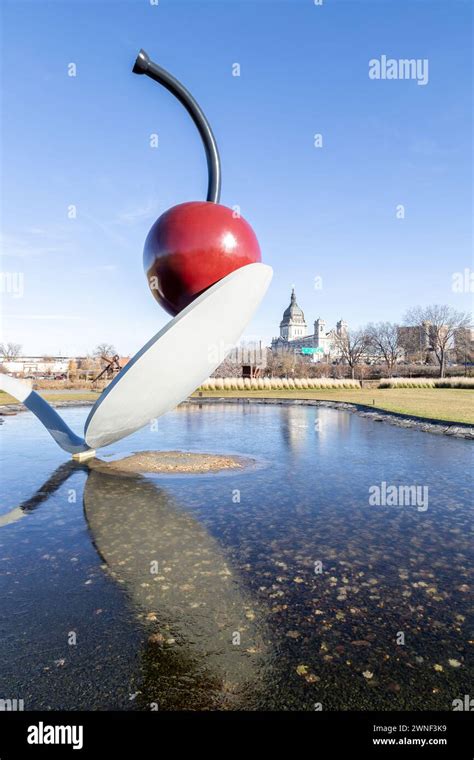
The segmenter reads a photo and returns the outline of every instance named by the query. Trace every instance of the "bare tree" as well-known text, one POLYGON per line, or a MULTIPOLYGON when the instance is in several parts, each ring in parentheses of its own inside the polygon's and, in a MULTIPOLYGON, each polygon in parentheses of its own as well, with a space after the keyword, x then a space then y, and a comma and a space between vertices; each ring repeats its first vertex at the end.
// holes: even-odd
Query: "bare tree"
POLYGON ((68 376, 68 379, 75 380, 77 376, 78 372, 78 365, 77 361, 73 358, 71 358, 68 363, 68 368, 67 372, 68 376))
POLYGON ((439 365, 439 375, 442 379, 445 374, 447 354, 453 346, 457 331, 470 326, 471 319, 468 313, 458 311, 447 305, 435 305, 424 307, 415 307, 407 312, 404 320, 406 324, 418 326, 426 330, 429 346, 435 355, 439 365))
POLYGON ((93 356, 98 359, 100 359, 103 357, 107 359, 111 359, 114 356, 118 354, 115 348, 112 344, 102 343, 97 345, 93 352, 93 356))
POLYGON ((16 358, 20 355, 22 348, 21 344, 9 342, 5 344, 0 342, 0 353, 5 360, 11 360, 16 358))
POLYGON ((216 369, 212 374, 212 377, 240 377, 242 374, 242 364, 235 361, 230 357, 226 357, 220 365, 216 369))
POLYGON ((464 327, 456 330, 454 338, 454 345, 456 360, 459 363, 464 365, 466 372, 468 364, 472 365, 474 361, 474 343, 472 333, 470 327, 464 327))
POLYGON ((334 331, 331 335, 335 348, 339 353, 343 362, 349 365, 352 379, 354 379, 356 367, 362 362, 370 345, 370 342, 366 327, 358 330, 350 330, 334 331))
POLYGON ((399 329, 398 339, 404 355, 405 360, 409 362, 429 364, 430 355, 429 346, 427 340, 425 327, 417 325, 418 326, 400 326, 399 329))
POLYGON ((374 324, 370 323, 367 327, 367 332, 370 348, 377 357, 382 358, 386 365, 389 377, 391 377, 393 372, 394 367, 403 354, 403 349, 400 344, 399 335, 399 325, 388 322, 381 322, 374 324))
POLYGON ((83 357, 78 360, 78 366, 80 370, 97 370, 101 365, 99 360, 89 355, 85 356, 87 357, 83 357))
POLYGON ((307 358, 297 353, 296 349, 277 351, 272 353, 267 363, 266 373, 272 376, 279 377, 299 377, 308 375, 308 362, 304 360, 307 358))

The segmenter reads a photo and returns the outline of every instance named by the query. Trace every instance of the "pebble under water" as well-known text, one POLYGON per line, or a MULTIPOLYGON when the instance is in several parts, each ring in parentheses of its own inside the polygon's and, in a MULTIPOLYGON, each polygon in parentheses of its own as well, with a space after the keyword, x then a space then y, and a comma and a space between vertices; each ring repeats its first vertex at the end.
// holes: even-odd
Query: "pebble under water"
MULTIPOLYGON (((184 405, 159 420, 158 425, 97 452, 104 462, 151 449, 239 455, 257 460, 257 466, 239 471, 180 475, 110 472, 71 462, 29 412, 5 418, 1 428, 3 485, 0 512, 0 628, 1 634, 0 699, 22 699, 26 710, 179 710, 183 709, 264 710, 453 710, 453 701, 470 693, 468 616, 471 509, 471 443, 380 424, 345 411, 303 406, 184 405), (401 506, 384 501, 375 505, 369 494, 394 486, 418 486, 419 501, 401 506)), ((88 408, 63 409, 68 425, 81 431, 88 408)))

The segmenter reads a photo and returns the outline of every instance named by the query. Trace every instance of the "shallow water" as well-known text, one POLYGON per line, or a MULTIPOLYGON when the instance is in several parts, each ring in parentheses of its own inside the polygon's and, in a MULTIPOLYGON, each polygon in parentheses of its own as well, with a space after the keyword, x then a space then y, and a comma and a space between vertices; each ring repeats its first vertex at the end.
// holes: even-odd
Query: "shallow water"
MULTIPOLYGON (((468 611, 472 448, 469 442, 392 427, 331 408, 221 405, 184 406, 162 418, 157 425, 99 452, 103 460, 150 449, 174 449, 246 455, 258 459, 259 467, 225 474, 124 476, 102 473, 70 462, 29 412, 6 418, 1 428, 3 496, 0 511, 0 628, 2 640, 0 699, 23 699, 25 709, 350 709, 452 709, 452 701, 469 693, 468 652, 468 611), (368 489, 381 483, 427 487, 428 498, 406 506, 373 506, 368 489)), ((88 408, 61 410, 70 425, 80 431, 88 408)))

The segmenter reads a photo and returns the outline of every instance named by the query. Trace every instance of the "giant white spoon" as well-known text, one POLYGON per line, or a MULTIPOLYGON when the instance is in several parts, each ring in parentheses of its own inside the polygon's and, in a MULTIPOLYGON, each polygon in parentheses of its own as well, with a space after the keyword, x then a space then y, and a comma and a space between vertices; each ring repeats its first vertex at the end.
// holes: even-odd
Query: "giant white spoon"
POLYGON ((93 407, 86 421, 83 439, 74 433, 55 410, 24 381, 0 373, 0 388, 20 401, 37 416, 61 448, 74 455, 93 450, 119 440, 135 432, 185 400, 215 370, 239 339, 267 291, 273 273, 270 266, 255 262, 234 271, 208 289, 173 319, 136 354, 104 391, 93 407))

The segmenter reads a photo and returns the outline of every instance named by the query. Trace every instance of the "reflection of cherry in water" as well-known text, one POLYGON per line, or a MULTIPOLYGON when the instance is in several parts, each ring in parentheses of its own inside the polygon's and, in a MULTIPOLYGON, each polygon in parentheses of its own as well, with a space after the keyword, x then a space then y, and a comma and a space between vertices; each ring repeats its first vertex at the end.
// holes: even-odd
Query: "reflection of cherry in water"
POLYGON ((233 210, 219 204, 221 178, 220 161, 215 139, 208 122, 198 104, 182 84, 166 71, 151 61, 143 49, 137 57, 133 70, 136 74, 145 74, 161 84, 176 96, 187 110, 199 130, 206 151, 209 179, 207 202, 188 202, 173 207, 160 216, 151 229, 146 239, 144 251, 144 267, 150 288, 156 300, 173 316, 177 314, 205 290, 232 272, 243 266, 261 261, 260 247, 251 226, 233 210))

